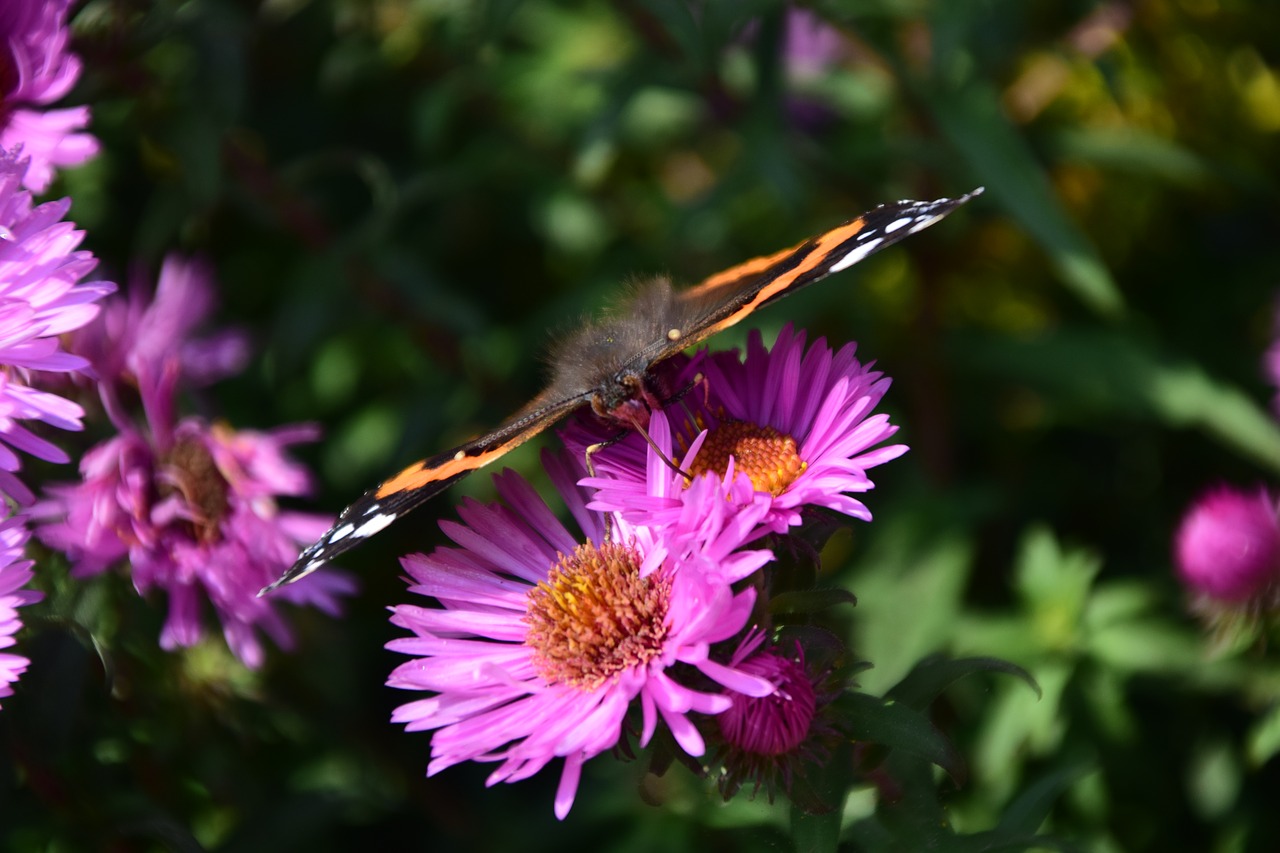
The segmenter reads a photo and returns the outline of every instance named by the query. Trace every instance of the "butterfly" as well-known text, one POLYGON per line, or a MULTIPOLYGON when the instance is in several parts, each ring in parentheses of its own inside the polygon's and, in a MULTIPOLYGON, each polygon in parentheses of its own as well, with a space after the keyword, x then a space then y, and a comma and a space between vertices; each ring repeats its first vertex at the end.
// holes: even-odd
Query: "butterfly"
POLYGON ((776 253, 753 259, 714 275, 692 288, 677 290, 663 277, 631 289, 611 312, 561 341, 551 352, 552 377, 545 390, 499 428, 459 446, 410 465, 365 494, 341 512, 334 524, 319 540, 301 552, 295 563, 259 595, 301 578, 380 531, 466 475, 497 460, 584 405, 603 421, 625 429, 644 429, 650 411, 670 400, 669 389, 662 389, 657 368, 665 360, 748 317, 757 310, 831 274, 843 270, 910 235, 925 229, 983 191, 981 187, 963 196, 926 201, 906 200, 885 204, 831 230, 776 253))

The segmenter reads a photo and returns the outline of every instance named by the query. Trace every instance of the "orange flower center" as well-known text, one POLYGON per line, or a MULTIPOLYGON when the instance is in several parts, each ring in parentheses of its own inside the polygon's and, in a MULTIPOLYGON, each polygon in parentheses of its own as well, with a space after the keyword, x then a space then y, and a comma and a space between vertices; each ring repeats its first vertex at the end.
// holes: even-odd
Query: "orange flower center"
POLYGON ((525 620, 530 627, 525 642, 534 649, 534 667, 548 683, 567 684, 586 690, 596 689, 623 670, 645 664, 660 653, 667 633, 666 619, 671 588, 670 579, 658 571, 643 579, 639 573, 642 558, 633 546, 608 541, 600 546, 590 543, 577 546, 572 556, 562 555, 545 580, 529 592, 525 620))
POLYGON ((761 426, 743 421, 725 420, 711 430, 698 455, 690 467, 690 471, 695 477, 712 470, 723 476, 727 470, 730 457, 735 460, 735 471, 748 474, 755 489, 777 496, 786 490, 807 467, 807 463, 800 458, 795 439, 768 426, 761 426))

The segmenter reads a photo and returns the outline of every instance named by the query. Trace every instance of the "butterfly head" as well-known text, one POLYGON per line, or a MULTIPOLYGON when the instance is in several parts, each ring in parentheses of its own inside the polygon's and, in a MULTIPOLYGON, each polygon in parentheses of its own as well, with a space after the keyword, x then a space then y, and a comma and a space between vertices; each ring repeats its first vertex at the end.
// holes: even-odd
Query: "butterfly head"
POLYGON ((650 380, 645 371, 628 368, 616 373, 597 387, 591 398, 591 410, 604 421, 627 426, 647 426, 651 409, 661 408, 661 398, 650 386, 650 380))

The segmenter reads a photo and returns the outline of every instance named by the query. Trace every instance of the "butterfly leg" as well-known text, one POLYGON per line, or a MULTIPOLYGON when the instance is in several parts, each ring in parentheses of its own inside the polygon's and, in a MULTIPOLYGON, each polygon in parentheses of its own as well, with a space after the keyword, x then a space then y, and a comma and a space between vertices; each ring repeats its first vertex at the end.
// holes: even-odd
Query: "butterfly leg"
MULTIPOLYGON (((624 430, 604 441, 589 445, 584 452, 584 461, 588 476, 594 478, 596 474, 593 458, 596 453, 613 445, 625 438, 628 433, 624 430)), ((604 536, 605 543, 613 539, 614 526, 612 513, 606 516, 604 536)))

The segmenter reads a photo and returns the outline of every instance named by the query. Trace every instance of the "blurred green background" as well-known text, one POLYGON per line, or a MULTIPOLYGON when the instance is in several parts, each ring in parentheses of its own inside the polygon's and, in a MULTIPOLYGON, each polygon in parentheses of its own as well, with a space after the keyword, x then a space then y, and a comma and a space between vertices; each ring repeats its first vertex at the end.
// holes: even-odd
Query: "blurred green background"
MULTIPOLYGON (((547 336, 597 308, 631 276, 669 272, 681 284, 827 229, 885 200, 955 195, 983 185, 987 193, 934 228, 753 318, 768 339, 787 320, 858 350, 896 380, 885 402, 912 452, 875 473, 874 520, 828 546, 823 583, 856 591, 853 648, 874 665, 860 685, 879 695, 928 652, 1000 656, 1031 670, 1045 694, 987 675, 959 682, 933 710, 970 768, 966 784, 938 783, 945 815, 962 834, 994 827, 1018 796, 1044 783, 1054 792, 1046 830, 1087 850, 1280 850, 1280 673, 1274 648, 1219 649, 1188 614, 1171 566, 1170 536, 1188 502, 1211 483, 1272 484, 1280 473, 1280 439, 1260 358, 1273 339, 1280 266, 1280 19, 1271 4, 1244 0, 767 2, 476 0, 90 0, 74 12, 75 45, 87 68, 70 103, 90 103, 104 154, 60 181, 108 279, 151 278, 167 252, 199 253, 213 261, 221 288, 220 322, 248 329, 258 349, 250 370, 184 405, 248 429, 317 420, 326 438, 300 451, 318 475, 315 509, 332 513, 394 468, 494 426, 538 391, 547 336)), ((363 583, 344 620, 298 613, 299 647, 248 673, 215 641, 178 655, 155 648, 163 607, 135 599, 122 576, 73 585, 57 565, 46 573, 47 604, 24 611, 30 669, 0 715, 0 846, 16 850, 342 850, 395 842, 409 849, 788 850, 786 805, 740 799, 727 807, 687 772, 642 781, 644 762, 591 761, 570 819, 558 825, 550 810, 558 767, 528 782, 485 790, 486 767, 464 766, 424 780, 430 738, 402 733, 387 717, 406 697, 382 686, 394 664, 386 606, 406 600, 396 556, 432 547, 459 494, 492 495, 481 475, 342 561, 363 583)), ((536 478, 537 450, 523 449, 509 463, 536 478)), ((874 806, 858 793, 845 810, 850 825, 874 806)), ((717 346, 746 340, 735 328, 717 346)))

